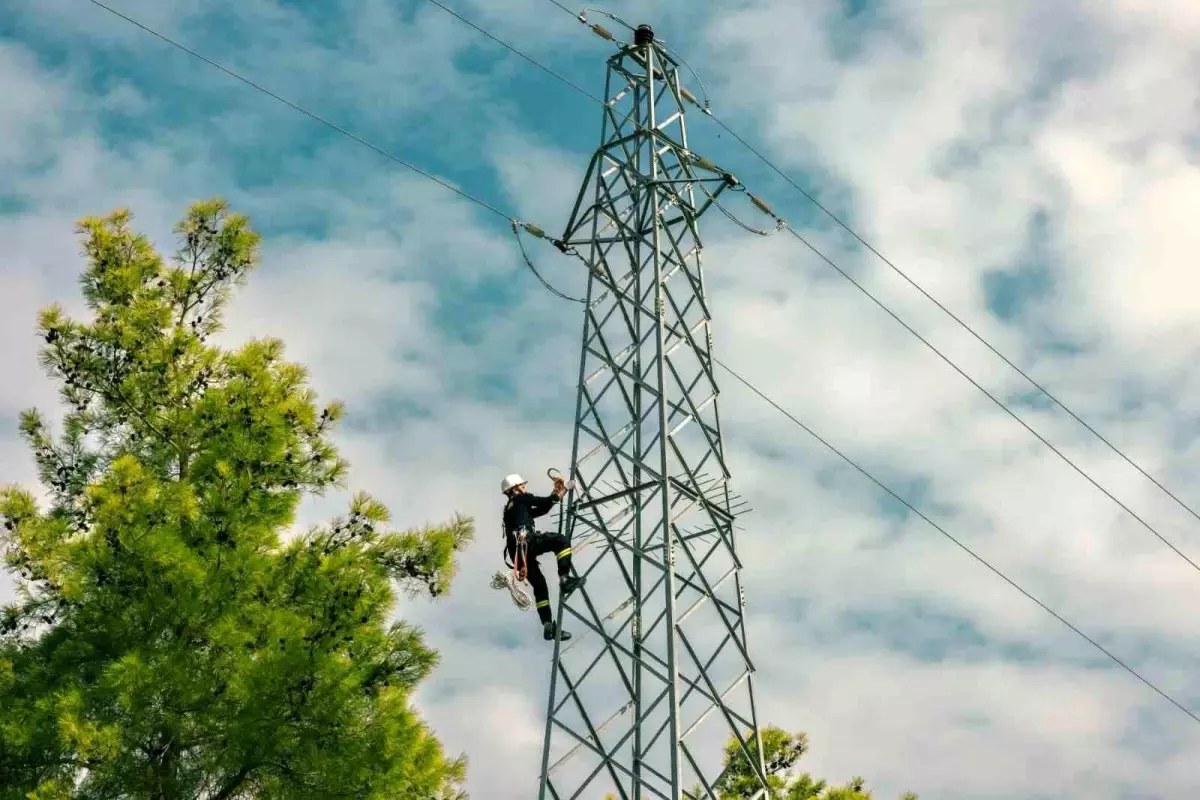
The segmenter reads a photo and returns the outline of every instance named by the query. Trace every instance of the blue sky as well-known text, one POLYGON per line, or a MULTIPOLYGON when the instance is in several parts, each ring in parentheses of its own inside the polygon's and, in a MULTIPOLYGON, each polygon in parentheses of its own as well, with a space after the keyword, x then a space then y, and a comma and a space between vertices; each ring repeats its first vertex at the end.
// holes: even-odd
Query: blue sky
MULTIPOLYGON (((426 628, 444 663, 417 700, 450 749, 468 753, 475 797, 527 798, 535 775, 548 656, 534 624, 485 585, 498 560, 498 477, 568 464, 579 311, 546 294, 522 265, 504 222, 80 0, 46 0, 0 13, 0 369, 0 481, 31 482, 31 463, 13 435, 19 408, 54 408, 54 388, 38 373, 32 315, 47 302, 79 307, 73 220, 126 204, 163 249, 171 250, 170 225, 190 201, 221 193, 266 233, 263 265, 236 303, 227 338, 277 334, 311 371, 316 389, 349 405, 340 441, 352 464, 351 486, 378 495, 403 525, 474 513, 480 530, 451 597, 402 609, 426 628)), ((1064 0, 950 4, 748 0, 714 6, 659 0, 608 6, 631 22, 649 21, 700 72, 718 113, 937 297, 1195 507, 1200 449, 1196 251, 1199 13, 1191 3, 1064 0)), ((884 798, 912 788, 924 798, 1188 797, 1200 783, 1200 728, 876 490, 738 385, 726 383, 722 411, 738 490, 754 505, 742 541, 762 718, 811 735, 807 768, 838 781, 862 773, 884 798)), ((1194 615, 1200 577, 791 237, 753 238, 716 218, 705 227, 719 356, 1013 577, 1179 699, 1200 709, 1194 615)), ((565 220, 600 127, 595 105, 422 0, 309 3, 112 0, 117 8, 505 210, 555 231, 565 220)), ((1030 387, 708 121, 693 115, 694 148, 726 166, 995 395, 1025 399, 1018 413, 1186 552, 1200 555, 1200 525, 1054 408, 1027 396, 1030 387)), ((544 0, 448 3, 598 95, 608 46, 544 0)), ((575 264, 533 241, 538 266, 567 293, 583 287, 575 264)), ((336 513, 344 497, 307 506, 306 522, 336 513)))

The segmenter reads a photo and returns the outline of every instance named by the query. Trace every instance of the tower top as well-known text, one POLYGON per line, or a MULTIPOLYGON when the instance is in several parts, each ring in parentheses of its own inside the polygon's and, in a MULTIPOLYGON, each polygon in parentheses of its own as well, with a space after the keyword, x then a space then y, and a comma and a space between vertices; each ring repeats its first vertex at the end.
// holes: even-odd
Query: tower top
POLYGON ((639 46, 643 46, 654 41, 654 33, 650 25, 646 24, 640 24, 635 31, 634 43, 639 46))

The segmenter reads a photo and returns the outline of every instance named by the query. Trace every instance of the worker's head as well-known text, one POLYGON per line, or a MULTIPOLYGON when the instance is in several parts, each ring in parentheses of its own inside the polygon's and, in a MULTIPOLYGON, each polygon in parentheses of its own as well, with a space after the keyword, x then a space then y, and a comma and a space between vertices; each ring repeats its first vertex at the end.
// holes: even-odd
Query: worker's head
POLYGON ((502 481, 501 487, 503 494, 510 496, 516 494, 523 493, 526 489, 526 481, 518 474, 514 473, 506 476, 502 481))

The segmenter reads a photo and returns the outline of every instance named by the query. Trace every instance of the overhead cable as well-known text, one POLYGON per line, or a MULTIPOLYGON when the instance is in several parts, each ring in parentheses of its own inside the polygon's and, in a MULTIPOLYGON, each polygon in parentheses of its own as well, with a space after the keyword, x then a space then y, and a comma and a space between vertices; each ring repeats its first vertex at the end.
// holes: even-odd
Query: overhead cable
POLYGON ((522 228, 539 238, 545 238, 545 234, 538 228, 529 224, 523 225, 514 221, 512 225, 512 230, 522 257, 527 267, 547 290, 558 297, 568 301, 582 304, 587 301, 564 294, 548 282, 535 267, 525 247, 520 234, 522 228))
POLYGON ((1200 717, 1164 691, 1095 640, 1056 612, 993 565, 932 519, 814 431, 735 371, 714 357, 713 361, 766 402, 886 493, 924 521, 962 550, 1061 623, 1100 652, 1195 721, 1200 723, 1200 717))
MULTIPOLYGON (((855 279, 819 249, 775 214, 759 199, 751 196, 752 200, 766 213, 774 218, 778 224, 782 223, 794 237, 820 258, 825 263, 849 281, 862 293, 871 300, 964 378, 1010 416, 1083 477, 1094 487, 1099 490, 1157 538, 1175 554, 1195 570, 1200 573, 1200 564, 1188 556, 1153 526, 1093 478, 1060 449, 1051 443, 1034 428, 1020 417, 1005 403, 990 392, 927 339, 922 336, 887 305, 873 294, 861 283, 855 279)), ((1119 454, 1184 508, 1200 520, 1200 516, 1139 467, 1106 439, 1098 434, 1089 425, 1083 424, 1103 442, 1119 454)), ((506 47, 521 54, 523 58, 541 67, 552 74, 556 74, 516 48, 504 42, 499 42, 506 47)), ((721 126, 727 130, 741 143, 761 158, 765 158, 719 120, 721 126)), ((768 233, 751 228, 721 209, 728 216, 738 225, 758 235, 766 235, 768 233)), ((684 96, 709 116, 713 116, 711 110, 707 108, 707 102, 702 104, 694 98, 684 96)), ((1045 391, 1042 387, 1005 359, 1005 361, 1040 390, 1045 391)), ((952 313, 951 316, 974 335, 986 344, 982 338, 952 313)), ((571 13, 573 17, 586 23, 585 17, 582 13, 578 15, 571 13)), ((580 91, 575 85, 566 79, 562 79, 565 84, 580 91)), ((1074 413, 1062 406, 1074 418, 1082 422, 1074 413)), ((478 30, 478 26, 464 19, 465 22, 478 30)), ((588 96, 605 106, 603 102, 589 94, 588 96)), ((1047 392, 1047 396, 1060 405, 1056 399, 1047 392)), ((921 289, 924 294, 936 303, 937 301, 921 289)), ((939 303, 939 307, 948 314, 950 313, 939 303)), ((439 0, 429 0, 440 6, 439 0)), ((487 34, 490 38, 501 41, 494 36, 487 34)), ((805 196, 816 202, 807 192, 805 196)), ((988 347, 1000 355, 989 343, 988 347)), ((894 269, 898 269, 888 261, 887 263, 894 269)), ((463 19, 460 15, 455 14, 459 19, 463 19)), ((909 279, 914 286, 920 287, 909 279)))
POLYGON ((461 15, 438 0, 428 0, 432 3, 470 27, 548 74, 598 103, 604 106, 604 101, 581 87, 554 70, 544 65, 513 46, 508 44, 485 29, 461 15))
MULTIPOLYGON (((801 422, 731 368, 714 358, 717 364, 862 474, 937 530, 966 552, 1098 650, 1195 721, 1200 723, 1200 717, 1151 682, 1127 664, 1021 587, 923 513, 801 422)), ((169 44, 193 56, 322 124, 358 142, 393 161, 438 183, 462 197, 487 209, 511 222, 517 222, 514 218, 402 159, 387 152, 356 135, 314 114, 135 20, 97 0, 88 0, 95 5, 169 44)), ((535 235, 540 229, 528 223, 516 223, 535 235)), ((558 296, 574 302, 580 301, 554 291, 558 296)), ((547 289, 554 289, 543 282, 547 289)))
POLYGON ((1200 513, 1180 498, 1053 394, 947 307, 821 203, 810 193, 806 191, 719 118, 710 112, 714 122, 745 147, 883 263, 895 272, 1032 386, 1067 414, 1195 519, 1200 520, 1200 513))
MULTIPOLYGON (((1068 415, 1191 516, 1200 522, 1200 513, 1153 476, 1039 382, 1002 352, 969 324, 942 303, 913 278, 883 254, 853 228, 786 173, 712 111, 707 101, 699 108, 720 127, 832 221, 884 264, 898 275, 1033 387, 1068 415)), ((556 0, 548 0, 575 18, 585 22, 584 13, 575 14, 556 0)))
POLYGON ((1064 453, 1018 415, 1006 404, 968 374, 938 348, 913 328, 889 307, 880 300, 803 236, 788 225, 788 231, 823 261, 838 272, 947 364, 1084 478, 1094 487, 1105 495, 1194 569, 1200 572, 1200 566, 1163 535, 1152 525, 1102 485, 1064 453))
MULTIPOLYGON (((1200 723, 1200 717, 1075 625, 1059 614, 980 555, 909 501, 900 495, 866 469, 788 411, 738 372, 714 356, 712 361, 794 424, 950 541, 960 549, 1000 578, 1006 583, 1089 644, 1196 722, 1200 723)), ((559 293, 543 282, 546 287, 560 297, 575 302, 583 302, 559 293)))
MULTIPOLYGON (((502 211, 491 204, 454 186, 446 181, 404 159, 389 152, 321 116, 316 114, 167 36, 151 28, 98 0, 88 0, 93 4, 166 43, 196 58, 277 101, 394 162, 444 187, 460 197, 485 209, 511 222, 525 264, 548 290, 568 300, 575 299, 562 294, 543 279, 534 266, 520 239, 518 226, 540 238, 548 239, 539 226, 518 219, 502 211)), ((579 91, 584 91, 567 81, 579 91)))
MULTIPOLYGON (((719 359, 712 357, 716 364, 890 496, 899 502, 959 548, 1089 644, 1196 722, 1200 723, 1200 717, 1087 634, 1055 611, 973 550, 943 527, 785 409, 749 381, 719 359)), ((1200 565, 1195 564, 1148 524, 1101 486, 979 384, 906 323, 847 273, 776 215, 765 202, 753 195, 749 195, 754 204, 845 277, 879 305, 908 330, 1012 416, 1038 438, 1157 536, 1196 569, 1200 570, 1200 565)), ((562 295, 543 281, 543 285, 561 298, 576 302, 582 301, 562 295)))

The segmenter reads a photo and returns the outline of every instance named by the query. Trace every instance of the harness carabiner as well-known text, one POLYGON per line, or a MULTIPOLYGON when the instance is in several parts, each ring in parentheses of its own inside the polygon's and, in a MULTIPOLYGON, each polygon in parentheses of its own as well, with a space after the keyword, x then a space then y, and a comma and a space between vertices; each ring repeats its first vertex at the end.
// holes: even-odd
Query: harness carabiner
POLYGON ((575 482, 573 479, 568 482, 564 477, 560 471, 555 468, 551 467, 546 472, 549 479, 554 483, 556 487, 562 486, 566 492, 575 489, 575 482))

